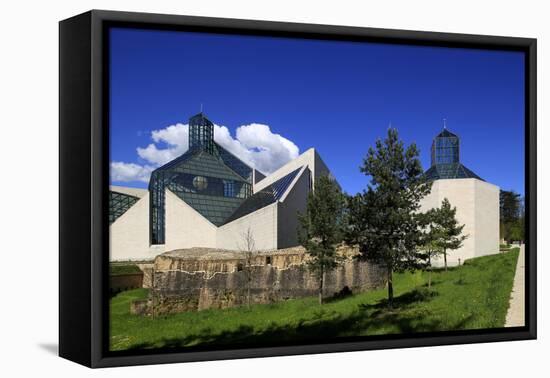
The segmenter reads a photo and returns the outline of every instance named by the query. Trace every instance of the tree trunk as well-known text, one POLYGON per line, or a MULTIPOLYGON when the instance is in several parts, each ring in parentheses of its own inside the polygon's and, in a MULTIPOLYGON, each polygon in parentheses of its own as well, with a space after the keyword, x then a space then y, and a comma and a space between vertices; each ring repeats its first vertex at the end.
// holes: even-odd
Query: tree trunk
POLYGON ((443 252, 444 254, 444 261, 445 271, 447 271, 447 259, 446 250, 445 248, 443 252))
POLYGON ((247 308, 250 309, 250 297, 251 287, 250 289, 251 283, 251 275, 249 270, 248 282, 247 287, 247 308))
POLYGON ((388 307, 392 308, 393 306, 393 275, 392 268, 388 268, 387 276, 388 280, 388 307))
POLYGON ((322 268, 321 270, 319 282, 319 291, 318 295, 319 305, 322 305, 323 303, 323 295, 324 277, 324 271, 322 268))
POLYGON ((247 253, 247 308, 250 309, 251 299, 251 292, 252 272, 252 254, 249 250, 247 253))
POLYGON ((432 270, 431 261, 431 256, 429 256, 428 259, 428 289, 431 289, 432 270))

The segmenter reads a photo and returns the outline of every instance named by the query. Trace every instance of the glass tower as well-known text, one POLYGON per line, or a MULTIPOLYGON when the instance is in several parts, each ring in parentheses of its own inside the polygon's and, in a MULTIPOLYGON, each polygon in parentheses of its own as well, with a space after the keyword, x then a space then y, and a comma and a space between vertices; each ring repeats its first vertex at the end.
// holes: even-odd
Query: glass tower
POLYGON ((202 112, 189 119, 189 149, 184 154, 153 171, 149 182, 150 204, 150 244, 165 244, 165 190, 168 189, 216 226, 222 225, 248 197, 252 196, 252 169, 228 151, 214 141, 214 125, 202 112))
POLYGON ((189 119, 189 149, 193 149, 198 148, 206 151, 213 155, 214 151, 214 126, 212 122, 206 118, 202 112, 194 116, 189 119))
POLYGON ((479 176, 469 169, 464 166, 460 161, 460 140, 458 136, 445 129, 433 139, 431 150, 431 167, 425 173, 428 180, 449 179, 474 178, 482 180, 479 176))
POLYGON ((432 143, 431 152, 431 165, 440 164, 444 164, 459 163, 459 140, 458 136, 450 132, 446 128, 442 132, 435 137, 432 143))

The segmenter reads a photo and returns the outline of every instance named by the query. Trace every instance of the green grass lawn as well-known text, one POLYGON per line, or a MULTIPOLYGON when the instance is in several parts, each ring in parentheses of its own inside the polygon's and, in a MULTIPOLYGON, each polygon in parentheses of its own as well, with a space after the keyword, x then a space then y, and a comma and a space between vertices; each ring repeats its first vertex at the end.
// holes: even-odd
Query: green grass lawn
POLYGON ((131 301, 147 297, 147 289, 140 289, 123 292, 111 299, 111 350, 139 349, 144 348, 238 345, 252 346, 256 344, 306 342, 325 340, 335 337, 394 334, 433 331, 491 328, 504 326, 519 249, 514 249, 510 252, 468 260, 463 266, 451 269, 447 272, 439 270, 433 272, 431 292, 427 288, 427 273, 419 271, 394 275, 395 302, 393 309, 388 309, 385 301, 387 293, 385 288, 330 301, 322 306, 318 306, 316 297, 285 301, 273 304, 257 305, 220 310, 209 310, 176 314, 153 318, 130 315, 129 308, 131 301))
POLYGON ((137 265, 129 264, 111 264, 110 267, 110 274, 111 276, 118 275, 141 273, 141 271, 137 265))

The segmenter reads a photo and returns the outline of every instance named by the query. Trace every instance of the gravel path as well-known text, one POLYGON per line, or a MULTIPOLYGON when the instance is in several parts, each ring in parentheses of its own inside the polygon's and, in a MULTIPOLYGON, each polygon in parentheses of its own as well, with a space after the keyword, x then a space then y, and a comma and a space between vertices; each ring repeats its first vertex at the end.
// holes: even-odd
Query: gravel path
POLYGON ((525 325, 525 250, 525 245, 521 245, 517 263, 513 286, 513 287, 510 299, 510 303, 506 318, 505 327, 520 327, 525 325))

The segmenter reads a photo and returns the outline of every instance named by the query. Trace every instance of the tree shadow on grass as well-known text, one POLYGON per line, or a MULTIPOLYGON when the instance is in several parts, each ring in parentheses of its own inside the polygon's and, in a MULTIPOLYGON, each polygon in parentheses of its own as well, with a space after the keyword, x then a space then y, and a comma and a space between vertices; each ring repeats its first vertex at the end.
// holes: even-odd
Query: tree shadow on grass
POLYGON ((167 338, 133 345, 128 349, 135 350, 140 349, 165 348, 231 346, 244 346, 249 347, 297 342, 304 343, 326 341, 339 337, 369 335, 402 334, 420 332, 429 332, 453 329, 462 329, 470 319, 469 317, 451 326, 442 324, 440 320, 435 318, 427 310, 416 306, 420 302, 427 302, 437 295, 437 292, 420 289, 411 291, 394 298, 393 307, 388 309, 386 298, 374 304, 360 304, 356 310, 348 314, 343 314, 328 310, 320 309, 312 318, 303 318, 293 323, 282 325, 272 323, 268 326, 260 329, 247 325, 242 325, 233 329, 217 333, 213 333, 211 329, 205 329, 198 333, 181 337, 167 338))
POLYGON ((340 301, 348 298, 353 295, 352 291, 348 286, 344 286, 344 288, 338 292, 331 296, 323 300, 324 303, 331 303, 340 301))

